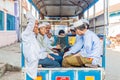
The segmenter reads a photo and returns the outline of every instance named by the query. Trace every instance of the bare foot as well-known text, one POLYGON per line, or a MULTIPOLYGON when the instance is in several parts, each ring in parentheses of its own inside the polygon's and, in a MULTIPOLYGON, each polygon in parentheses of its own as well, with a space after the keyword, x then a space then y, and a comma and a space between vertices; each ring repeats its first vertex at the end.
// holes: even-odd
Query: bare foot
POLYGON ((42 68, 42 65, 38 65, 38 68, 42 68))

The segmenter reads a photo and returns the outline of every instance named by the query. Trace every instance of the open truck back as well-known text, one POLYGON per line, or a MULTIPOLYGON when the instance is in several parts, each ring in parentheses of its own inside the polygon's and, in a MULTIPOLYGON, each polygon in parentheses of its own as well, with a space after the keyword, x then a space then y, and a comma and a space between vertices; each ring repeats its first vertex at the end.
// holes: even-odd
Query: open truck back
MULTIPOLYGON (((42 22, 46 21, 54 24, 56 22, 60 22, 62 21, 68 23, 68 24, 72 22, 69 17, 73 17, 78 16, 79 18, 79 19, 83 16, 84 12, 90 8, 91 6, 95 5, 95 3, 99 0, 28 0, 36 9, 37 10, 39 11, 41 19, 38 21, 42 22), (56 20, 40 20, 43 19, 45 18, 43 17, 56 18, 56 20), (67 20, 60 20, 62 16, 67 18, 67 20)), ((98 35, 98 37, 102 38, 102 42, 101 43, 103 47, 103 54, 101 56, 101 62, 102 62, 100 67, 90 66, 92 65, 86 65, 86 67, 82 67, 66 68, 60 67, 62 68, 38 68, 37 79, 38 80, 104 80, 105 72, 105 62, 106 44, 106 35, 105 33, 102 35, 98 35)), ((22 76, 22 80, 31 80, 31 78, 26 74, 25 59, 23 54, 23 50, 24 50, 22 46, 23 46, 21 42, 21 50, 22 54, 21 58, 22 76)), ((75 39, 73 38, 75 37, 68 36, 68 41, 69 45, 73 44, 75 39)), ((107 26, 107 16, 106 18, 107 11, 105 10, 106 8, 106 6, 104 6, 105 14, 104 16, 105 24, 103 25, 107 26)), ((105 2, 107 3, 106 0, 105 2)))

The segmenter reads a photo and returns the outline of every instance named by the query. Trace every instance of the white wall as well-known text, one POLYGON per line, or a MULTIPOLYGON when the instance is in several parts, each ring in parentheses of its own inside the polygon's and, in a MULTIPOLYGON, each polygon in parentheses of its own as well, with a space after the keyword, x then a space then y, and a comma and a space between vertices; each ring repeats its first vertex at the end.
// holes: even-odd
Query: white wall
POLYGON ((111 17, 110 15, 109 20, 109 27, 108 32, 109 30, 108 35, 109 36, 113 36, 114 37, 118 34, 120 34, 120 15, 115 15, 117 16, 113 16, 111 17))
MULTIPOLYGON (((27 0, 28 8, 32 13, 32 14, 37 20, 39 17, 39 13, 38 12, 32 4, 27 0)), ((23 8, 23 14, 26 14, 26 12, 23 8)))
POLYGON ((99 16, 98 16, 96 20, 96 26, 103 25, 104 25, 104 15, 103 14, 99 16))
POLYGON ((118 24, 110 24, 109 27, 108 32, 108 36, 113 36, 114 37, 118 34, 120 34, 120 23, 116 23, 118 24))
POLYGON ((6 9, 8 13, 12 14, 13 16, 14 14, 14 2, 13 1, 5 0, 6 1, 0 0, 0 11, 2 8, 2 10, 6 9))
POLYGON ((13 1, 5 0, 6 1, 0 0, 0 10, 4 12, 4 30, 0 31, 0 47, 8 45, 10 45, 10 44, 15 42, 16 40, 17 42, 17 35, 15 30, 13 31, 7 31, 6 28, 7 23, 6 25, 7 18, 6 14, 8 13, 12 15, 14 15, 14 2, 13 1))
POLYGON ((1 30, 0 33, 0 47, 12 44, 13 43, 18 40, 17 39, 16 31, 6 31, 8 32, 4 31, 2 32, 1 30))
POLYGON ((110 25, 112 23, 120 23, 120 15, 118 16, 110 17, 109 20, 110 25))

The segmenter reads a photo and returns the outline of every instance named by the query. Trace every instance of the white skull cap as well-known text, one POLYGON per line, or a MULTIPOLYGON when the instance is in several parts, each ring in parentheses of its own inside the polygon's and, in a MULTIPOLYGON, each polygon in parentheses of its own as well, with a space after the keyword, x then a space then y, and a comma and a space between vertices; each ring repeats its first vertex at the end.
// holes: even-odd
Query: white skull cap
POLYGON ((74 26, 71 26, 70 29, 74 29, 74 26))
POLYGON ((43 22, 43 24, 48 25, 49 25, 51 24, 47 22, 43 22))
POLYGON ((80 19, 84 22, 82 23, 87 23, 89 26, 89 21, 86 19, 80 19))
POLYGON ((85 23, 89 25, 89 21, 86 19, 81 19, 76 22, 74 24, 73 22, 73 26, 74 28, 79 26, 85 23))
POLYGON ((46 27, 46 25, 42 23, 43 24, 39 24, 38 28, 45 27, 46 27))

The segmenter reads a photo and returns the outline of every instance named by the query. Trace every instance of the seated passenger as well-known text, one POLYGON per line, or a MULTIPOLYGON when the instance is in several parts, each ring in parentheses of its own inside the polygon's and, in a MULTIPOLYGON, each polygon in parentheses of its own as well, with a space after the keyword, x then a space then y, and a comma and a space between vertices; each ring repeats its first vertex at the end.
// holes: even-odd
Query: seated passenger
POLYGON ((46 46, 44 42, 44 36, 46 33, 45 34, 46 28, 45 30, 46 25, 42 24, 41 25, 40 24, 38 28, 39 30, 39 34, 37 35, 37 39, 39 43, 40 48, 43 52, 41 53, 46 54, 47 52, 48 56, 48 57, 44 59, 40 59, 39 61, 39 65, 41 65, 43 67, 51 68, 56 67, 60 67, 60 64, 53 58, 55 57, 53 57, 48 53, 52 53, 52 51, 50 51, 50 50, 46 48, 46 46))
POLYGON ((81 20, 80 20, 74 23, 74 26, 76 30, 76 33, 81 36, 81 41, 83 44, 80 50, 78 51, 80 52, 74 53, 66 53, 64 54, 64 58, 62 64, 63 67, 77 67, 84 66, 86 64, 99 65, 100 57, 101 53, 100 48, 101 50, 100 41, 96 34, 93 32, 89 30, 88 31, 89 23, 87 20, 83 19, 81 20))
POLYGON ((44 36, 44 42, 46 43, 48 48, 52 50, 53 48, 57 48, 58 50, 59 46, 52 46, 51 43, 49 36, 48 38, 49 33, 53 32, 51 30, 51 26, 48 22, 44 22, 44 23, 46 26, 46 34, 44 36))
POLYGON ((26 17, 28 21, 28 23, 26 29, 23 31, 22 36, 23 51, 24 57, 25 57, 25 61, 26 65, 25 65, 27 77, 28 75, 31 79, 32 80, 36 80, 37 76, 37 72, 38 64, 39 59, 43 59, 47 57, 47 54, 42 54, 41 52, 43 51, 41 51, 37 41, 36 36, 38 33, 38 22, 34 17, 30 11, 29 11, 27 2, 25 1, 27 0, 22 0, 22 6, 26 11, 26 17))
POLYGON ((49 58, 52 58, 52 60, 48 58, 43 59, 39 61, 39 64, 43 66, 41 67, 52 67, 50 68, 56 67, 60 67, 60 65, 62 61, 62 57, 57 54, 59 53, 55 53, 47 47, 47 45, 44 41, 44 36, 46 33, 45 34, 46 29, 46 25, 45 24, 41 24, 39 27, 39 34, 37 35, 37 39, 39 43, 40 49, 44 50, 43 51, 43 53, 49 53, 47 54, 51 57, 49 58))
POLYGON ((71 33, 71 35, 75 36, 76 34, 76 33, 74 29, 70 29, 71 33))
POLYGON ((67 57, 67 55, 71 55, 71 54, 79 52, 81 49, 83 44, 82 37, 78 35, 76 35, 76 37, 75 44, 73 46, 69 47, 68 48, 64 54, 66 54, 67 57))
POLYGON ((47 36, 49 38, 51 46, 52 45, 54 44, 54 36, 53 38, 52 33, 48 33, 47 36))
MULTIPOLYGON (((51 30, 51 26, 48 22, 44 22, 44 23, 46 26, 46 34, 44 36, 44 43, 45 43, 47 48, 50 50, 52 50, 52 52, 57 53, 61 56, 63 57, 63 53, 61 52, 60 51, 60 47, 61 49, 60 45, 55 45, 55 41, 54 39, 54 44, 52 46, 51 43, 50 38, 48 38, 49 33, 53 32, 51 30)), ((62 61, 60 63, 63 61, 59 60, 62 61)))
POLYGON ((64 50, 68 45, 67 36, 66 38, 65 31, 64 30, 60 30, 59 33, 57 40, 57 44, 55 45, 60 46, 60 51, 63 52, 64 52, 64 50))

